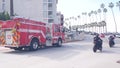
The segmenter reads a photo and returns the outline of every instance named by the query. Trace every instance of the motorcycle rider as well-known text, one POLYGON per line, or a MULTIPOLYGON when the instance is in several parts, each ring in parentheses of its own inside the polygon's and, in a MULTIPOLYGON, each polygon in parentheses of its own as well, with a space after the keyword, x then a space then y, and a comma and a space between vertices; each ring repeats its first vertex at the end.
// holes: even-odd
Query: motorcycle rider
POLYGON ((115 45, 114 38, 115 40, 115 37, 111 35, 112 36, 109 36, 108 40, 109 38, 109 46, 112 47, 115 45))
POLYGON ((102 51, 102 40, 99 36, 99 34, 95 34, 97 35, 93 38, 94 48, 93 46, 93 51, 96 52, 97 50, 97 49, 101 51, 102 51))

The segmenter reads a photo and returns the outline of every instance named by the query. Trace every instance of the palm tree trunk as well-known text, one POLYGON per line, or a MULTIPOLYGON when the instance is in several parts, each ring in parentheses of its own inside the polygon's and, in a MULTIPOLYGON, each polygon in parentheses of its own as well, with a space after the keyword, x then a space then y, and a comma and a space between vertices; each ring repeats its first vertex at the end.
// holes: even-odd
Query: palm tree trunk
POLYGON ((69 29, 71 32, 71 22, 69 22, 69 29))
POLYGON ((105 27, 105 33, 107 33, 107 24, 105 27))
POLYGON ((100 26, 99 28, 99 34, 100 32, 100 26))
POLYGON ((103 34, 105 31, 104 32, 105 28, 103 25, 103 34))
MULTIPOLYGON (((107 23, 106 23, 105 28, 105 33, 107 33, 107 23)), ((106 22, 106 17, 106 13, 104 13, 104 21, 106 22)))
POLYGON ((101 13, 99 13, 100 20, 101 22, 101 13))
POLYGON ((111 9, 112 11, 114 21, 115 25, 115 30, 117 34, 117 24, 115 19, 115 15, 114 14, 113 9, 111 9))

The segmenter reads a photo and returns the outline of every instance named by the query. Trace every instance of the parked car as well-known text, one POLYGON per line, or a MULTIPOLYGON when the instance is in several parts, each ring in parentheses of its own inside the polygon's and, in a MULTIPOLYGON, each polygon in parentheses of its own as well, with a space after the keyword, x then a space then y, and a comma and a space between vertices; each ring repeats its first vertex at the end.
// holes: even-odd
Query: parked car
POLYGON ((120 35, 116 35, 116 38, 120 38, 120 35))

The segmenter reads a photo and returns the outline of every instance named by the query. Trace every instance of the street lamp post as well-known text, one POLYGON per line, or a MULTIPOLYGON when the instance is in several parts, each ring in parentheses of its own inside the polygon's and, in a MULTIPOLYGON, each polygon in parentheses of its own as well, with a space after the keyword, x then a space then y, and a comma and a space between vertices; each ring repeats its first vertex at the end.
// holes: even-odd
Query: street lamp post
POLYGON ((13 6, 14 8, 13 4, 13 0, 10 0, 10 16, 14 16, 14 11, 13 6))

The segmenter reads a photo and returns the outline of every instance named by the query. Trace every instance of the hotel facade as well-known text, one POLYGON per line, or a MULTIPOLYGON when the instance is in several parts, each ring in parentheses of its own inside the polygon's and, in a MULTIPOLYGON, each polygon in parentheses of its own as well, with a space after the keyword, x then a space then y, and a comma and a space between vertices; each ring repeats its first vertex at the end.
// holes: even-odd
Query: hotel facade
POLYGON ((57 6, 58 0, 0 0, 0 12, 4 12, 4 11, 9 13, 11 16, 20 17, 31 19, 38 21, 40 21, 48 23, 59 23, 57 22, 61 23, 60 22, 59 20, 63 19, 63 15, 59 13, 58 15, 57 10, 57 6))

